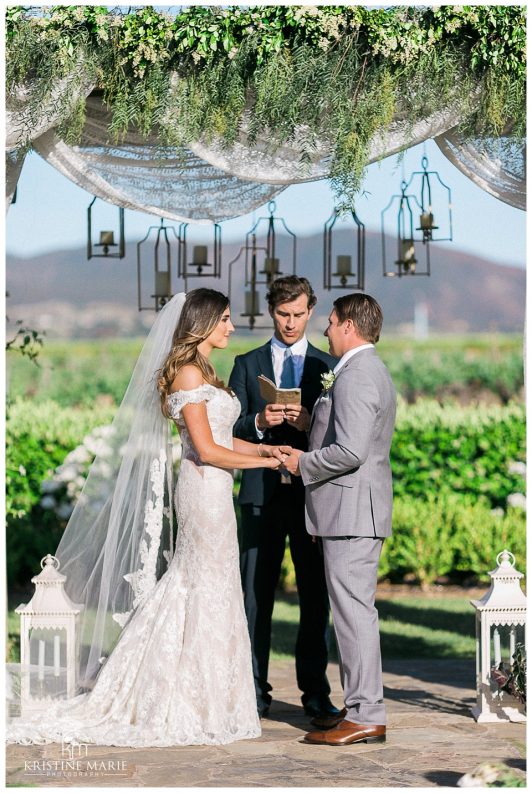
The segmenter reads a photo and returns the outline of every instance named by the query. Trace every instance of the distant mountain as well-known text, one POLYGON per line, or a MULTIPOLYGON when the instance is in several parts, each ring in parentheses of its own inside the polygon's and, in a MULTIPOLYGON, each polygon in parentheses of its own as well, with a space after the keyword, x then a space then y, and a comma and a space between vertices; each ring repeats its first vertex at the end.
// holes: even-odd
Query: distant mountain
MULTIPOLYGON (((451 243, 431 245, 431 277, 383 278, 382 274, 380 234, 368 232, 366 239, 366 291, 381 303, 385 318, 385 330, 412 331, 415 311, 427 317, 430 332, 522 332, 525 312, 525 270, 517 267, 501 266, 458 250, 451 243)), ((125 259, 94 259, 87 261, 84 249, 61 251, 29 259, 7 256, 8 314, 12 320, 20 318, 33 327, 45 328, 49 336, 104 336, 143 333, 153 320, 152 312, 137 312, 136 247, 129 242, 125 259)), ((310 330, 320 331, 334 299, 344 292, 336 289, 328 293, 323 289, 322 236, 298 238, 298 272, 311 280, 319 299, 310 330)), ((239 315, 244 306, 243 263, 238 261, 233 268, 233 282, 231 288, 233 313, 239 315)), ((189 288, 208 286, 228 291, 228 268, 223 266, 221 279, 190 279, 189 288)), ((239 252, 236 242, 223 245, 223 263, 227 263, 239 252)), ((289 256, 286 238, 278 238, 278 252, 282 269, 289 256)), ((338 237, 337 253, 349 252, 347 232, 338 237)), ((393 261, 394 242, 390 237, 386 242, 393 261)), ((175 292, 183 288, 182 282, 177 282, 175 292)), ((266 313, 263 322, 269 324, 266 313)))

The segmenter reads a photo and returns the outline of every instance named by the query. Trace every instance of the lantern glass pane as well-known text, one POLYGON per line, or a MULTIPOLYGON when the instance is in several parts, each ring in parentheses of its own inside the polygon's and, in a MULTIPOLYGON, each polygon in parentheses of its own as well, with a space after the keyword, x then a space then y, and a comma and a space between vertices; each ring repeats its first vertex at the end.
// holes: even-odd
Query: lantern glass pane
POLYGON ((34 628, 31 632, 29 643, 29 697, 33 700, 48 698, 56 699, 66 697, 67 687, 67 679, 66 628, 34 628))

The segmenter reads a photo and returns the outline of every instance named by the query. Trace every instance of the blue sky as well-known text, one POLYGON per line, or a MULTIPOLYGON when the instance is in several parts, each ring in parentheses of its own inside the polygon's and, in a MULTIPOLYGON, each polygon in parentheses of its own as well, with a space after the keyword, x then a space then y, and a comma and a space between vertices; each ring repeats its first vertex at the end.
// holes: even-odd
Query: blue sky
MULTIPOLYGON (((453 193, 453 220, 454 242, 447 244, 498 263, 525 267, 525 213, 501 202, 489 195, 460 173, 443 155, 432 140, 406 151, 402 163, 394 156, 369 166, 364 184, 365 195, 360 197, 356 211, 369 230, 380 230, 381 211, 394 193, 398 193, 401 179, 420 167, 423 152, 429 157, 429 169, 438 171, 453 193)), ((6 244, 8 253, 29 258, 41 253, 84 246, 86 242, 86 209, 93 196, 66 179, 33 152, 27 157, 19 182, 17 202, 9 211, 6 221, 6 244)), ((307 236, 323 230, 323 224, 332 212, 334 198, 326 180, 313 183, 289 186, 277 199, 277 215, 283 215, 290 229, 298 235, 307 236)), ((267 214, 265 207, 253 213, 222 223, 223 241, 241 239, 257 217, 267 214)), ((158 222, 154 216, 126 210, 126 238, 134 243, 144 236, 149 225, 158 222)), ((95 228, 111 228, 115 225, 117 209, 98 201, 95 228)), ((204 240, 206 233, 199 226, 190 225, 188 235, 192 242, 204 240)), ((390 212, 387 230, 395 234, 395 214, 390 212)))

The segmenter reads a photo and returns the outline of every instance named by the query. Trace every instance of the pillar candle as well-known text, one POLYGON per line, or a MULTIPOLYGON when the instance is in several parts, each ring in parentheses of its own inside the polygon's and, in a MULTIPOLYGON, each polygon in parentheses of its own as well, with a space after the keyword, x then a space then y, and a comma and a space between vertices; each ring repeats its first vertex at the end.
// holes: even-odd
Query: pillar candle
POLYGON ((59 677, 60 673, 60 635, 54 635, 54 673, 55 677, 59 677))
POLYGON ((165 270, 166 271, 155 271, 155 295, 166 296, 169 294, 169 271, 165 270))
POLYGON ((276 274, 279 269, 279 258, 266 258, 265 260, 264 269, 266 273, 272 274, 276 274))
POLYGON ((515 654, 516 642, 516 630, 515 626, 512 625, 510 631, 510 662, 512 662, 515 654))
POLYGON ((206 265, 208 262, 208 250, 207 246, 199 245, 193 247, 193 265, 206 265))
POLYGON ((252 291, 245 292, 245 314, 251 314, 256 313, 258 308, 258 298, 257 293, 252 291))
POLYGON ((351 264, 351 256, 347 255, 338 255, 337 258, 337 275, 352 275, 351 264))
POLYGON ((500 634, 498 628, 495 628, 493 632, 494 659, 494 663, 497 667, 501 661, 501 649, 500 634))
POLYGON ((45 643, 43 640, 39 640, 38 651, 38 680, 43 682, 44 678, 44 672, 45 650, 45 643))
POLYGON ((431 229, 433 225, 433 214, 430 212, 423 212, 420 217, 420 227, 423 229, 431 229))
POLYGON ((100 245, 114 245, 114 231, 100 231, 100 245))

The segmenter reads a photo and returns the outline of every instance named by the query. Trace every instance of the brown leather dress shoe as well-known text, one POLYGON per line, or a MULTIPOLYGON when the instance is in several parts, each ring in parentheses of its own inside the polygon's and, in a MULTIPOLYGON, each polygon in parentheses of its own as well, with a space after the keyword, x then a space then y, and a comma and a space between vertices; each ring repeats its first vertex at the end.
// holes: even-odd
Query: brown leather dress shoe
POLYGON ((337 715, 331 715, 321 714, 311 719, 310 723, 321 730, 328 730, 337 726, 340 722, 344 720, 348 710, 344 707, 337 715))
POLYGON ((360 725, 347 720, 343 720, 335 727, 327 731, 316 731, 306 734, 302 740, 307 743, 337 746, 344 746, 353 744, 359 742, 371 743, 386 742, 386 725, 360 725))

